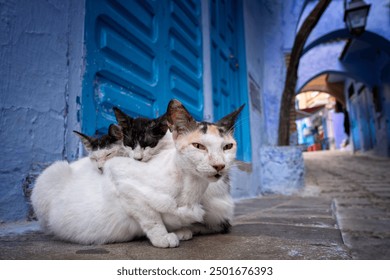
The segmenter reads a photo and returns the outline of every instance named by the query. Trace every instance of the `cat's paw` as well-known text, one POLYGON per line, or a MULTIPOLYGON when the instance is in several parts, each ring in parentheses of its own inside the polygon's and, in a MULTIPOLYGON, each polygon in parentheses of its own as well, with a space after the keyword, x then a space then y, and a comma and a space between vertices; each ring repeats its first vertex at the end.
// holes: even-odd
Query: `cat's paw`
POLYGON ((175 233, 179 239, 180 240, 188 240, 192 239, 193 235, 192 231, 190 229, 186 228, 182 228, 182 229, 175 231, 175 233))
POLYGON ((169 248, 178 247, 179 245, 179 240, 178 236, 174 233, 168 233, 166 234, 165 234, 156 238, 150 238, 150 240, 153 246, 161 248, 169 248))

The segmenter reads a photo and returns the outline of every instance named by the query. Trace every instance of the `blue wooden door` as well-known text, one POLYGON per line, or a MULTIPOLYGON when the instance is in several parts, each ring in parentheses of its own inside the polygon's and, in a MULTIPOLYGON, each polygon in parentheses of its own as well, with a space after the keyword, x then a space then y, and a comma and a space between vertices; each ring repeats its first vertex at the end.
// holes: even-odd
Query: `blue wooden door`
POLYGON ((358 115, 358 100, 355 93, 355 95, 351 97, 350 104, 350 121, 351 127, 350 127, 353 144, 354 151, 360 150, 361 148, 361 141, 359 124, 358 115))
POLYGON ((368 128, 370 140, 370 147, 371 149, 375 147, 377 141, 376 137, 375 116, 376 116, 375 109, 372 96, 372 93, 367 87, 366 90, 363 92, 366 106, 367 114, 368 128))
POLYGON ((235 134, 238 144, 237 158, 246 162, 251 160, 250 134, 249 125, 249 107, 247 93, 247 84, 245 72, 245 57, 243 41, 244 41, 242 23, 242 2, 234 0, 212 0, 210 4, 211 26, 211 57, 212 77, 213 105, 214 119, 217 120, 236 109, 246 102, 246 106, 239 119, 235 130, 235 134))
POLYGON ((165 113, 166 107, 171 98, 178 98, 196 118, 201 119, 203 115, 202 68, 202 50, 200 16, 200 0, 161 0, 157 1, 147 0, 86 0, 85 38, 86 60, 86 69, 83 83, 82 104, 82 129, 86 134, 105 133, 109 124, 116 122, 111 107, 117 106, 132 116, 156 117, 165 113))
POLYGON ((372 113, 370 109, 372 102, 369 97, 369 92, 367 88, 362 89, 357 96, 358 113, 359 119, 359 123, 361 134, 361 139, 362 149, 365 151, 372 149, 374 146, 375 135, 375 131, 372 125, 373 118, 372 113))

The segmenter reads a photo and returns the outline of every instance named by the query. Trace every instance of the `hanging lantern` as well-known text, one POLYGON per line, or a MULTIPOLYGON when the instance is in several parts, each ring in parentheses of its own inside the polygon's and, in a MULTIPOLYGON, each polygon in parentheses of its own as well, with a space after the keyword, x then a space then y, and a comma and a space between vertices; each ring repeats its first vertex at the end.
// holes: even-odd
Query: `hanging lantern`
POLYGON ((371 4, 366 4, 364 1, 360 0, 352 0, 347 4, 345 5, 344 20, 345 21, 349 31, 352 35, 356 35, 358 36, 360 35, 364 32, 367 21, 368 14, 370 9, 371 4))

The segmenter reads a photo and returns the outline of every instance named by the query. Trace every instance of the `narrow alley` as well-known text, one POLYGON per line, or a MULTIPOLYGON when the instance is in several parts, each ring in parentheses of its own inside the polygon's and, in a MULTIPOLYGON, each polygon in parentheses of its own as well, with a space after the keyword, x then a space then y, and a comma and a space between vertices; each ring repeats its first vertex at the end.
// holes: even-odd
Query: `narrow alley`
POLYGON ((36 222, 24 222, 0 225, 0 259, 174 259, 386 259, 390 259, 390 173, 390 160, 349 154, 344 152, 327 152, 305 152, 306 178, 306 187, 299 195, 291 196, 272 195, 237 201, 235 222, 231 233, 223 235, 196 236, 190 241, 182 242, 178 248, 164 250, 152 247, 146 239, 127 243, 87 246, 63 242, 40 232, 36 222))

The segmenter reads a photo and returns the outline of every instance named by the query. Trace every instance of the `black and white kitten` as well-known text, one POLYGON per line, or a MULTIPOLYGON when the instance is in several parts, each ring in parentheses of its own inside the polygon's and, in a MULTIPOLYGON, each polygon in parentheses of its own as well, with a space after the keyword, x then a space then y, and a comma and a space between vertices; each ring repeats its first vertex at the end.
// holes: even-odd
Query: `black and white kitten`
POLYGON ((155 119, 141 118, 143 117, 135 118, 131 117, 118 108, 114 107, 113 109, 118 123, 122 128, 123 134, 123 143, 126 147, 130 147, 132 150, 132 157, 137 160, 145 162, 148 161, 162 150, 167 149, 173 149, 174 146, 171 134, 168 130, 167 119, 165 114, 155 119))
POLYGON ((72 131, 79 136, 85 148, 89 154, 91 161, 95 162, 100 173, 102 173, 104 164, 108 159, 118 156, 123 156, 127 157, 131 156, 132 150, 124 145, 123 144, 123 135, 121 127, 113 124, 111 124, 108 130, 108 134, 104 135, 100 137, 94 137, 88 136, 82 133, 77 131, 72 131))

